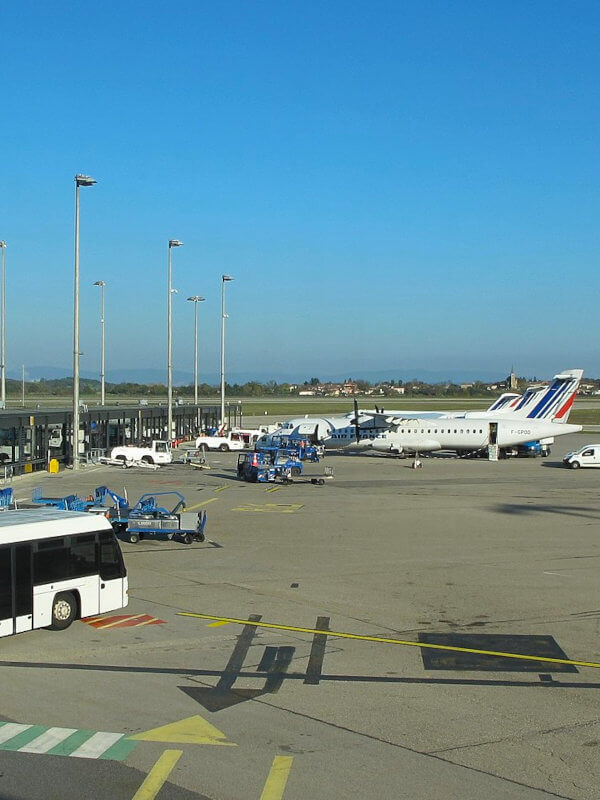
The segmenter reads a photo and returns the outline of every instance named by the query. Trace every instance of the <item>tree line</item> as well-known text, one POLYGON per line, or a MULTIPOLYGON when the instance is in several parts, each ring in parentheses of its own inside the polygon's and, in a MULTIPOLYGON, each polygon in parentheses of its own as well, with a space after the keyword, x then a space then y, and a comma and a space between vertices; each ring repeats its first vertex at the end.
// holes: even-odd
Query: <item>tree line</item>
MULTIPOLYGON (((389 380, 383 383, 374 384, 364 380, 353 381, 359 394, 369 393, 373 398, 384 397, 399 397, 396 388, 404 387, 405 396, 447 397, 465 397, 490 396, 488 385, 480 381, 475 381, 471 385, 462 387, 455 383, 434 384, 418 381, 389 380)), ((242 383, 226 383, 225 389, 228 396, 258 397, 273 396, 293 397, 303 390, 316 390, 323 385, 318 378, 313 378, 300 384, 280 383, 273 380, 265 382, 253 381, 242 383)), ((165 395, 167 391, 166 384, 126 382, 114 383, 106 382, 106 393, 115 396, 136 397, 141 398, 165 395)), ((43 379, 25 382, 25 392, 28 397, 68 396, 73 391, 73 380, 69 377, 58 379, 43 379)), ((80 379, 80 393, 87 396, 100 394, 100 381, 93 379, 80 379)), ((213 397, 219 394, 220 386, 201 382, 198 387, 199 397, 213 397)), ((7 396, 20 398, 22 390, 22 382, 12 379, 7 379, 7 396)), ((174 386, 174 395, 185 398, 194 397, 194 385, 174 386)), ((329 391, 322 391, 318 394, 330 395, 329 391)), ((527 382, 523 381, 519 383, 522 387, 527 382)), ((496 393, 505 390, 499 387, 496 393)))

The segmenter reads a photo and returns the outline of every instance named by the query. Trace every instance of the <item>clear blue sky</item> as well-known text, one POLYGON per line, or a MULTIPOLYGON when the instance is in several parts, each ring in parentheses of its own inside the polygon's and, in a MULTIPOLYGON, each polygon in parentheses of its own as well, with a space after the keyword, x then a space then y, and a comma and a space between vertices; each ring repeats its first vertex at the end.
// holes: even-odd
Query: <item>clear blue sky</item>
POLYGON ((218 372, 220 273, 229 271, 237 280, 229 285, 228 358, 231 373, 255 373, 261 377, 359 375, 382 370, 397 377, 420 368, 452 375, 466 369, 504 375, 513 362, 519 374, 546 376, 564 367, 584 367, 587 374, 600 375, 599 327, 600 179, 599 141, 600 5, 590 2, 237 2, 100 0, 80 2, 9 0, 2 5, 0 238, 8 240, 8 368, 18 374, 21 365, 71 365, 72 323, 74 173, 90 173, 99 185, 82 191, 82 371, 99 368, 97 278, 107 280, 107 368, 162 368, 166 359, 166 274, 168 238, 181 238, 186 246, 174 252, 174 367, 192 372, 193 310, 184 298, 197 292, 207 297, 202 309, 202 375, 218 372))

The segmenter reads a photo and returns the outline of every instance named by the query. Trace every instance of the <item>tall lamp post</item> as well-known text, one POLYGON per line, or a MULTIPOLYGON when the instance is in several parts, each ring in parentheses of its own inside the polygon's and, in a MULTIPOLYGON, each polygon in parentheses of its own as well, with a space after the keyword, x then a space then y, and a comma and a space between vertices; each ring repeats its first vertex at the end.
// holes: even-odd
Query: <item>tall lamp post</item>
POLYGON ((101 334, 101 370, 100 374, 101 384, 101 406, 105 406, 105 291, 106 281, 100 280, 93 283, 94 286, 99 286, 101 289, 101 314, 100 318, 101 334))
POLYGON ((1 375, 0 380, 1 387, 0 392, 1 407, 6 408, 6 373, 5 350, 5 337, 6 331, 5 320, 6 316, 5 311, 5 260, 7 243, 4 241, 0 241, 0 247, 2 251, 1 280, 1 299, 0 303, 1 307, 0 342, 0 371, 1 375))
POLYGON ((79 273, 79 239, 80 217, 80 187, 93 186, 97 181, 88 175, 77 174, 74 179, 76 186, 75 209, 75 258, 74 281, 74 340, 73 363, 73 426, 72 449, 72 465, 74 470, 79 470, 79 422, 80 418, 79 399, 79 273))
POLYGON ((194 333, 194 339, 195 343, 194 350, 194 403, 197 407, 198 401, 198 304, 206 299, 198 295, 187 297, 187 300, 194 303, 195 322, 194 333))
POLYGON ((173 292, 172 285, 172 258, 171 253, 173 247, 180 247, 184 243, 175 239, 170 239, 168 245, 168 299, 167 352, 167 390, 168 394, 167 401, 167 440, 170 441, 173 434, 172 369, 172 296, 173 292))
POLYGON ((222 309, 221 332, 221 401, 221 418, 220 422, 222 426, 225 421, 225 320, 227 316, 225 312, 225 286, 226 282, 233 281, 233 277, 228 275, 222 274, 222 309))

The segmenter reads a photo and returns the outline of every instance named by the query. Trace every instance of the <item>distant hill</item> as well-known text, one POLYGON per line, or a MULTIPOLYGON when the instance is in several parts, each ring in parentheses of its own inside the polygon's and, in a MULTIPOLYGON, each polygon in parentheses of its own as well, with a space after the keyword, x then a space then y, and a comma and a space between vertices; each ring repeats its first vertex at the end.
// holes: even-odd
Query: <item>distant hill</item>
MULTIPOLYGON (((489 370, 479 371, 471 369, 459 370, 451 369, 447 371, 399 368, 387 370, 369 370, 327 374, 316 370, 310 374, 270 373, 263 370, 256 372, 227 372, 227 383, 244 383, 254 380, 262 382, 273 380, 278 382, 301 383, 317 375, 322 382, 341 382, 348 378, 367 380, 371 383, 393 379, 406 381, 417 380, 432 384, 450 382, 461 383, 479 380, 486 382, 501 381, 507 376, 489 370)), ((166 369, 144 368, 107 369, 106 380, 111 383, 121 383, 128 382, 145 384, 166 383, 166 369)), ((27 381, 44 379, 51 380, 71 377, 73 370, 69 367, 44 366, 26 366, 25 375, 27 381)), ((173 381, 175 385, 192 385, 194 373, 181 370, 173 370, 173 381)), ((221 378, 217 373, 205 373, 201 371, 199 380, 216 386, 221 378)), ((83 369, 80 374, 82 379, 99 380, 99 373, 83 369)), ((7 370, 8 377, 17 380, 21 379, 21 371, 7 370)))

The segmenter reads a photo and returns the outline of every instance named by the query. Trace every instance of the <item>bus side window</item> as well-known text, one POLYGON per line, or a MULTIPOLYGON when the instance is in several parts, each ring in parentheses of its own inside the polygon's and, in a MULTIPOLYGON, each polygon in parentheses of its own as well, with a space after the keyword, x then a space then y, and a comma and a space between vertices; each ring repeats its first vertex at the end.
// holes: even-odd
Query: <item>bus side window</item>
POLYGON ((13 614, 12 609, 12 591, 11 568, 11 550, 10 546, 5 546, 0 548, 0 619, 7 619, 12 618, 13 614))
POLYGON ((34 576, 33 581, 34 585, 46 584, 62 580, 69 576, 68 565, 68 550, 65 546, 65 539, 50 539, 37 542, 37 552, 34 553, 34 576))
POLYGON ((83 577, 97 574, 98 570, 96 552, 96 539, 95 534, 91 534, 81 535, 72 537, 70 541, 69 556, 70 577, 83 577))
POLYGON ((109 580, 124 577, 126 572, 120 549, 113 532, 99 532, 99 573, 102 580, 109 580))

